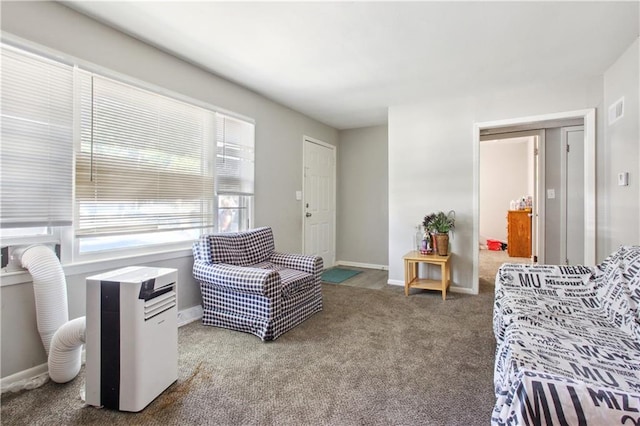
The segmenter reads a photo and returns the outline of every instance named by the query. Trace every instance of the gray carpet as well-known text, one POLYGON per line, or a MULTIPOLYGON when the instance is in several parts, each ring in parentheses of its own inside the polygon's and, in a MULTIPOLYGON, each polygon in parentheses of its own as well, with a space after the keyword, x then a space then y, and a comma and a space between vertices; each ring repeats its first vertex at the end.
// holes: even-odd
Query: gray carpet
POLYGON ((73 382, 64 385, 49 383, 35 390, 3 395, 1 403, 1 420, 3 425, 48 425, 79 424, 122 425, 416 425, 488 425, 494 401, 492 382, 495 345, 491 325, 493 287, 481 284, 481 295, 475 296, 452 293, 444 302, 439 292, 419 292, 405 298, 402 287, 388 286, 384 291, 323 284, 324 310, 273 342, 264 343, 252 335, 192 323, 179 329, 179 380, 140 413, 125 413, 84 406, 78 395, 85 379, 82 371, 73 382))
POLYGON ((481 285, 483 284, 493 286, 495 282, 495 276, 500 266, 504 263, 513 263, 530 264, 531 260, 529 258, 515 257, 510 257, 506 251, 479 250, 479 280, 481 285))

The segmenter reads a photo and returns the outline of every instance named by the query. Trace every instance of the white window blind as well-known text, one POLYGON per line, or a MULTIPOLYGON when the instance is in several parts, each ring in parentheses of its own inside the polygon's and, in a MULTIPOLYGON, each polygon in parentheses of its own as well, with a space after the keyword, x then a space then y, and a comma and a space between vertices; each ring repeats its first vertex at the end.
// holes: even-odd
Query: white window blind
POLYGON ((4 228, 68 225, 72 224, 73 144, 73 68, 69 66, 2 45, 1 107, 0 216, 0 225, 4 228))
POLYGON ((254 124, 249 122, 238 119, 221 114, 217 114, 216 129, 216 144, 217 148, 216 159, 216 194, 221 195, 254 195, 254 124))
POLYGON ((215 113, 165 96, 93 74, 81 73, 81 144, 76 156, 76 202, 78 206, 78 219, 76 223, 76 237, 106 236, 211 228, 214 222, 214 168, 213 161, 215 113))

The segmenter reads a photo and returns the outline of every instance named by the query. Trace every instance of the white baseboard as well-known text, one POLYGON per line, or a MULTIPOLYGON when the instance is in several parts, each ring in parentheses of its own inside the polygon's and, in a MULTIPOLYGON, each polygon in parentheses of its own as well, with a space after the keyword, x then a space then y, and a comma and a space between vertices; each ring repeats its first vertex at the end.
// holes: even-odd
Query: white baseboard
MULTIPOLYGON (((17 392, 23 390, 33 389, 41 386, 49 380, 47 362, 25 370, 24 370, 0 379, 0 393, 11 392, 17 392)), ((180 327, 198 320, 202 318, 203 312, 201 304, 193 307, 182 310, 178 312, 178 327, 180 327)), ((85 363, 86 356, 85 349, 82 352, 82 364, 85 363)))
POLYGON ((201 305, 198 305, 182 310, 178 312, 178 327, 181 327, 192 322, 199 320, 203 317, 203 309, 201 305))
POLYGON ((452 292, 468 294, 470 294, 474 295, 478 293, 476 293, 470 288, 454 286, 451 286, 449 290, 452 292))
MULTIPOLYGON (((474 292, 473 289, 464 287, 454 286, 450 286, 448 290, 448 291, 458 293, 460 293, 476 295, 477 293, 474 292)), ((395 280, 389 279, 387 282, 388 284, 393 285, 404 286, 404 281, 400 280, 395 280)))
POLYGON ((372 269, 383 270, 388 270, 388 265, 381 265, 365 263, 354 262, 346 261, 337 261, 335 266, 344 266, 355 267, 372 269))
POLYGON ((0 379, 0 385, 1 393, 10 392, 17 392, 23 390, 33 389, 41 386, 49 380, 47 363, 45 363, 16 373, 0 379))

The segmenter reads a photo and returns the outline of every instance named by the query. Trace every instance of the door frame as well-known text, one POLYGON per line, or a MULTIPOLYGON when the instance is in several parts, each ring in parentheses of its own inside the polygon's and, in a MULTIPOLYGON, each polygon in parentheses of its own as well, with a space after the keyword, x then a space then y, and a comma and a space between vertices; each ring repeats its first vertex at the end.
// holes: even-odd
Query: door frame
POLYGON ((332 249, 333 257, 331 265, 324 265, 324 269, 334 266, 336 262, 336 230, 337 226, 336 219, 336 212, 337 208, 336 203, 337 196, 336 192, 337 186, 337 148, 336 146, 306 135, 303 135, 303 150, 302 173, 302 185, 303 189, 302 194, 301 210, 302 226, 302 252, 305 253, 307 235, 306 234, 305 214, 306 214, 305 202, 306 198, 306 184, 305 171, 307 156, 307 143, 313 143, 322 146, 331 150, 333 154, 334 163, 332 180, 333 180, 332 196, 331 203, 333 227, 332 232, 332 249))
POLYGON ((557 120, 583 119, 584 131, 584 185, 585 225, 584 256, 585 264, 595 264, 596 256, 596 165, 595 161, 596 135, 596 112, 594 108, 517 118, 473 123, 473 198, 472 202, 473 216, 472 245, 473 261, 473 273, 472 294, 478 294, 479 290, 479 166, 480 134, 482 130, 520 126, 532 128, 529 126, 557 120))
MULTIPOLYGON (((536 258, 536 262, 544 263, 544 253, 545 235, 543 231, 545 228, 545 198, 544 194, 545 182, 545 132, 542 130, 517 130, 517 131, 481 136, 479 142, 494 140, 505 140, 520 138, 530 138, 533 140, 532 165, 532 174, 527 176, 533 179, 534 187, 532 195, 534 208, 532 212, 531 257, 532 263, 536 258)), ((480 183, 479 175, 480 171, 480 164, 478 161, 478 186, 480 183)), ((477 200, 480 202, 480 195, 477 200)))
POLYGON ((538 258, 534 258, 537 263, 545 263, 545 246, 546 242, 545 235, 546 217, 545 213, 546 205, 546 185, 545 178, 546 174, 545 155, 546 148, 545 141, 546 134, 543 130, 539 130, 535 140, 535 153, 534 158, 535 190, 534 199, 535 205, 533 222, 535 225, 536 244, 535 253, 538 258))
POLYGON ((568 166, 567 162, 568 158, 568 153, 565 147, 568 142, 568 133, 572 131, 584 131, 584 126, 567 126, 560 129, 561 139, 560 137, 561 145, 561 157, 560 161, 561 165, 560 182, 563 189, 561 194, 560 207, 560 214, 561 218, 560 223, 560 260, 565 264, 567 264, 568 255, 567 250, 568 237, 567 233, 568 225, 568 194, 567 190, 568 178, 568 166))

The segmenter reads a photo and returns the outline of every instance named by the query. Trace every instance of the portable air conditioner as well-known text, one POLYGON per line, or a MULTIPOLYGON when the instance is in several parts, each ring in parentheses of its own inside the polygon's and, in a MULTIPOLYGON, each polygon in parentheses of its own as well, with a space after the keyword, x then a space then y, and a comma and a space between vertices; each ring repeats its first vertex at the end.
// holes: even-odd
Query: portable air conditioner
POLYGON ((86 404, 125 411, 137 412, 143 409, 177 379, 177 270, 166 268, 140 267, 129 267, 87 278, 86 299, 86 404))

